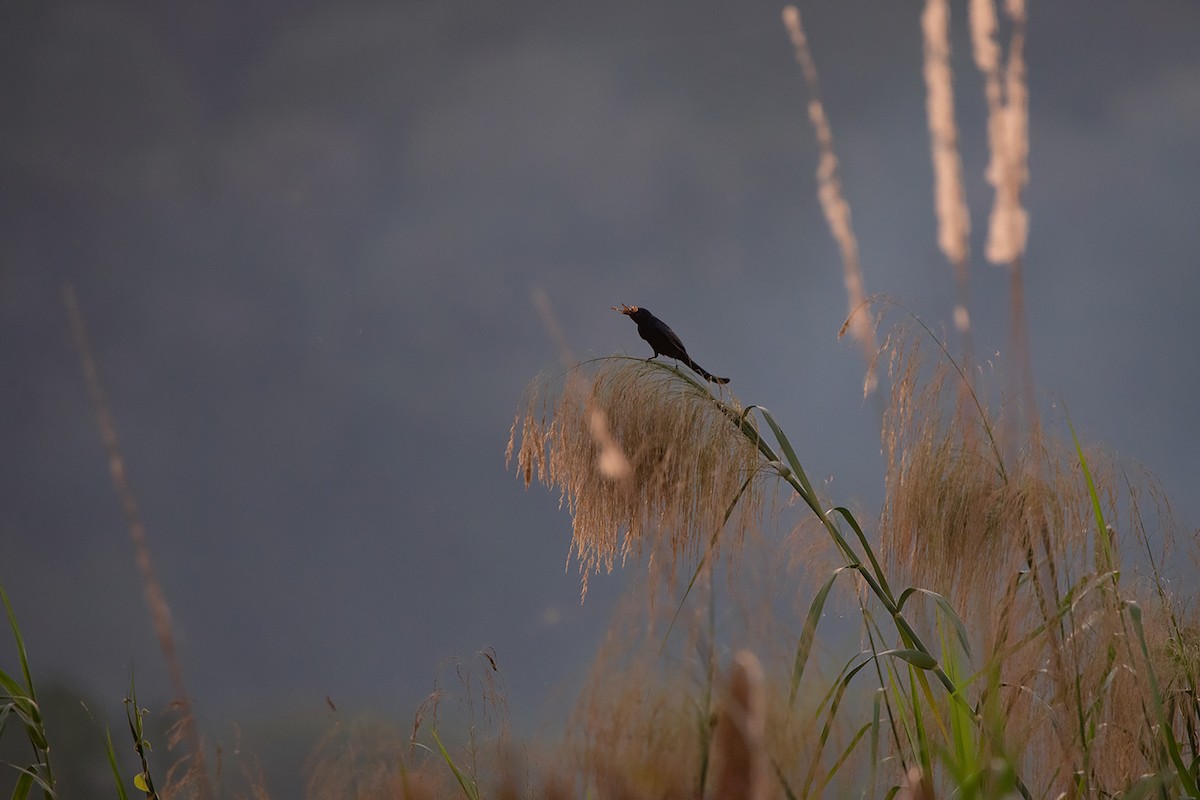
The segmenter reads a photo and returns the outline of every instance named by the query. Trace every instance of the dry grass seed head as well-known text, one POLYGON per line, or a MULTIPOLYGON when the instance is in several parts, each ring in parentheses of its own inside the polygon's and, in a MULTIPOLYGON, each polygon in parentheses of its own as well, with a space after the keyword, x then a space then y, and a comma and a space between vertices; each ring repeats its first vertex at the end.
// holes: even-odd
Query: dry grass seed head
POLYGON ((1089 781, 1103 792, 1128 787, 1147 769, 1145 742, 1156 739, 1156 722, 1145 712, 1150 699, 1144 663, 1120 601, 1136 599, 1160 612, 1144 616, 1153 667, 1164 684, 1193 685, 1196 677, 1195 661, 1179 655, 1188 638, 1169 622, 1180 617, 1158 581, 1136 580, 1132 556, 1149 553, 1151 571, 1157 572, 1152 544, 1162 537, 1162 553, 1170 550, 1170 516, 1159 507, 1156 519, 1144 520, 1137 499, 1147 493, 1126 479, 1111 456, 1093 448, 1084 451, 1106 527, 1099 531, 1096 511, 1073 442, 1060 442, 1035 428, 1015 463, 1002 463, 986 432, 1000 428, 984 408, 966 416, 945 383, 959 378, 942 364, 928 378, 920 367, 919 341, 897 336, 890 363, 894 391, 884 431, 889 470, 881 539, 891 562, 911 573, 917 582, 947 594, 983 647, 983 660, 999 659, 1004 741, 1009 752, 1023 752, 1023 773, 1029 783, 1052 794, 1068 786, 1072 770, 1088 767, 1089 781), (1085 740, 1077 723, 1081 714, 1091 721, 1093 732, 1085 740), (1134 531, 1123 543, 1119 531, 1134 531))
POLYGON ((890 562, 907 570, 916 580, 951 596, 992 595, 992 581, 1006 571, 998 568, 1023 555, 1019 542, 1013 542, 1013 517, 1022 514, 1021 492, 1008 481, 983 427, 989 420, 961 413, 953 392, 947 391, 947 381, 959 379, 943 362, 927 376, 922 369, 920 339, 901 335, 892 337, 889 370, 892 380, 891 399, 884 426, 884 445, 888 460, 885 504, 881 524, 882 546, 890 562))
POLYGON ((452 796, 455 790, 450 773, 445 764, 418 757, 415 765, 408 762, 411 755, 407 739, 391 726, 377 720, 363 719, 346 724, 338 721, 310 757, 305 796, 311 800, 353 797, 365 800, 400 798, 404 800, 419 800, 452 796))
POLYGON ((951 264, 960 265, 966 261, 970 223, 962 177, 962 164, 959 152, 949 45, 950 9, 948 0, 928 0, 921 18, 925 45, 924 71, 927 88, 927 114, 934 174, 935 208, 938 225, 938 245, 951 264))
POLYGON ((717 800, 728 798, 742 798, 746 800, 761 800, 767 796, 768 765, 764 739, 766 719, 763 666, 750 650, 742 650, 737 653, 728 675, 724 699, 721 706, 711 745, 713 769, 713 780, 708 796, 717 800))
POLYGON ((569 371, 557 398, 545 381, 536 382, 527 394, 525 408, 513 430, 522 429, 517 458, 518 472, 529 483, 536 472, 538 480, 561 491, 561 499, 574 519, 571 552, 579 563, 585 596, 589 573, 613 569, 616 559, 638 558, 648 551, 652 575, 664 574, 671 580, 679 563, 694 560, 723 526, 728 509, 748 483, 730 519, 729 537, 720 542, 735 553, 746 531, 757 522, 763 503, 763 490, 754 477, 762 464, 756 448, 739 430, 733 417, 740 409, 712 396, 708 390, 665 365, 624 358, 604 359, 590 371, 582 365, 569 371), (595 435, 597 414, 604 422, 603 437, 595 435), (614 451, 620 454, 616 473, 612 468, 614 451))
POLYGON ((696 690, 690 679, 682 677, 679 663, 665 671, 656 656, 657 638, 644 628, 635 613, 618 614, 599 653, 567 727, 568 750, 582 777, 602 798, 693 797, 695 777, 699 774, 701 752, 696 746, 696 690))

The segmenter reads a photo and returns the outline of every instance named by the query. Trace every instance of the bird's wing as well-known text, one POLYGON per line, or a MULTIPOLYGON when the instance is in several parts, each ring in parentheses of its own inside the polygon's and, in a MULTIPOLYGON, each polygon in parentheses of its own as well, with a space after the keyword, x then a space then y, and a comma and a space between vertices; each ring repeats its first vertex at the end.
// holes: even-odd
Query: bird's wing
POLYGON ((687 350, 678 336, 666 323, 654 316, 653 320, 655 327, 682 353, 686 354, 687 350))

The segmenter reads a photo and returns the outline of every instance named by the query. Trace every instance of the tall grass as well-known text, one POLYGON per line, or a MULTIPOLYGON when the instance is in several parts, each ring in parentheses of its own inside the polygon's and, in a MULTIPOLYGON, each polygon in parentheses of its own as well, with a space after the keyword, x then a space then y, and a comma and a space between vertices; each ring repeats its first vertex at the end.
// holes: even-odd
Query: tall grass
MULTIPOLYGON (((811 96, 808 109, 818 142, 818 190, 826 220, 841 250, 850 310, 846 325, 868 358, 867 391, 886 367, 888 398, 881 434, 887 461, 884 504, 874 521, 819 493, 800 454, 769 410, 710 388, 674 366, 618 356, 576 364, 543 292, 533 298, 567 368, 531 383, 513 424, 506 457, 528 488, 537 481, 555 490, 573 523, 568 559, 579 566, 583 600, 593 577, 629 565, 646 576, 625 601, 559 742, 540 750, 511 738, 498 663, 490 650, 449 666, 459 683, 440 681, 406 733, 380 720, 343 720, 331 700, 331 730, 309 760, 307 797, 792 798, 842 796, 920 798, 1200 797, 1200 636, 1193 597, 1178 595, 1168 575, 1179 553, 1169 508, 1151 478, 1131 474, 1098 448, 1084 447, 1065 413, 1057 430, 1044 426, 1035 411, 1020 279, 1029 219, 1022 205, 1029 149, 1023 1, 1007 0, 1008 54, 998 41, 1000 23, 993 0, 969 3, 971 45, 988 105, 989 179, 995 190, 984 255, 1012 275, 1012 404, 994 409, 971 355, 968 279, 970 222, 958 149, 946 0, 928 0, 922 18, 937 237, 959 286, 953 317, 962 339, 958 357, 921 322, 898 326, 879 347, 865 295, 860 259, 813 57, 796 8, 785 10, 784 23, 811 96), (806 517, 785 537, 777 529, 796 508, 806 517), (853 641, 829 628, 833 615, 853 630, 853 641)), ((66 299, 82 362, 181 714, 169 743, 189 745, 156 790, 141 708, 131 685, 126 714, 139 772, 123 776, 111 738, 107 749, 121 799, 128 780, 144 797, 211 797, 214 791, 184 687, 170 622, 75 296, 68 287, 66 299)), ((50 742, 17 618, 0 588, 17 648, 19 673, 0 672, 0 731, 10 723, 28 743, 28 760, 13 766, 15 798, 56 797, 50 742)), ((260 776, 239 796, 268 797, 260 776)))
MULTIPOLYGON (((574 519, 573 545, 584 574, 610 569, 616 555, 637 560, 677 598, 685 589, 682 577, 740 555, 748 524, 759 518, 769 480, 781 481, 814 516, 843 563, 818 587, 798 625, 791 668, 763 679, 786 714, 767 715, 763 757, 774 765, 774 789, 796 797, 869 787, 875 754, 886 764, 875 768, 879 792, 900 791, 903 782, 973 797, 1107 795, 1135 788, 1189 792, 1195 782, 1195 663, 1183 658, 1189 626, 1153 560, 1131 574, 1124 561, 1170 536, 1145 514, 1138 489, 1070 436, 1059 442, 1042 432, 1014 465, 994 437, 999 423, 981 401, 968 418, 945 382, 959 373, 946 361, 923 371, 919 338, 897 336, 888 361, 892 387, 886 434, 889 456, 886 504, 875 543, 848 508, 822 505, 791 442, 766 409, 712 396, 703 385, 671 366, 608 358, 573 370, 550 403, 544 383, 535 384, 519 417, 520 442, 512 447, 519 474, 557 488, 574 519), (814 642, 832 593, 842 582, 853 591, 864 649, 847 657, 831 682, 813 667, 814 642), (611 421, 613 437, 635 466, 633 481, 606 479, 597 466, 601 451, 586 422, 586 409, 595 407, 611 421)), ((727 761, 742 762, 728 735, 711 736, 742 703, 711 704, 711 691, 694 676, 711 670, 711 655, 690 668, 676 660, 607 664, 580 724, 590 738, 583 762, 596 785, 652 796, 685 796, 702 786, 710 763, 704 743, 717 743, 727 761)), ((780 594, 800 591, 781 583, 780 594)))
POLYGON ((51 764, 50 743, 32 675, 24 640, 13 609, 6 592, 0 586, 0 598, 3 602, 17 652, 20 674, 15 676, 0 668, 0 736, 10 723, 15 721, 29 745, 30 761, 24 764, 12 763, 6 765, 17 772, 11 797, 15 800, 24 800, 36 790, 47 800, 55 799, 55 776, 51 764))
POLYGON ((860 344, 868 366, 864 382, 864 396, 875 391, 877 383, 874 358, 876 346, 875 332, 866 304, 867 298, 860 260, 858 241, 853 229, 850 206, 845 196, 840 177, 839 162, 835 153, 832 129, 821 96, 819 75, 803 27, 799 8, 787 5, 783 12, 783 21, 793 46, 795 57, 801 68, 810 95, 808 113, 818 143, 819 153, 817 172, 818 197, 829 228, 840 250, 849 305, 848 317, 843 330, 850 332, 852 338, 860 344))
MULTIPOLYGON (((165 593, 157 576, 139 506, 129 478, 115 425, 101 381, 82 312, 73 286, 69 283, 64 286, 64 300, 83 373, 94 409, 100 434, 107 453, 110 475, 125 517, 146 599, 175 697, 174 704, 178 719, 171 740, 172 746, 183 744, 187 750, 185 757, 187 767, 177 772, 185 777, 179 788, 187 787, 198 800, 210 800, 214 796, 201 738, 191 707, 191 699, 185 685, 182 663, 177 650, 171 616, 165 593)), ((141 740, 136 743, 140 754, 141 740)))

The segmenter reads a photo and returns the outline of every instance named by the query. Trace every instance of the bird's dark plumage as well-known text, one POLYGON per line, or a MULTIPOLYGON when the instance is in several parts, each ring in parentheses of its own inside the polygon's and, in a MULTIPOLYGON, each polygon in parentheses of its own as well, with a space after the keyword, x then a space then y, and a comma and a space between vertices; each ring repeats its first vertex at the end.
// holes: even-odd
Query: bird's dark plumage
POLYGON ((714 376, 698 365, 688 354, 682 342, 672 329, 645 308, 624 305, 613 309, 629 316, 637 325, 638 333, 654 350, 653 358, 663 354, 683 363, 707 380, 719 384, 727 384, 729 379, 714 376))

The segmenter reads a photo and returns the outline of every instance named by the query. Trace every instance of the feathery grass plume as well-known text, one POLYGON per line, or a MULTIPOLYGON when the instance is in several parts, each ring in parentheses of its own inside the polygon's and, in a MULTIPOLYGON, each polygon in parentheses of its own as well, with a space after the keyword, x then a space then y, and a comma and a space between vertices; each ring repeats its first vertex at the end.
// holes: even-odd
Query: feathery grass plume
MULTIPOLYGON (((889 362, 893 385, 890 408, 885 417, 884 442, 888 457, 885 505, 881 520, 881 543, 889 562, 906 569, 917 583, 947 596, 958 610, 978 648, 987 653, 998 653, 1032 627, 1045 626, 1037 647, 1025 650, 1052 679, 1064 691, 1074 673, 1063 652, 1058 615, 1063 596, 1069 593, 1086 545, 1091 504, 1068 455, 1040 436, 1022 452, 1023 463, 1007 463, 995 438, 997 423, 981 403, 970 416, 962 404, 948 402, 945 382, 952 373, 948 364, 941 362, 926 381, 921 369, 919 339, 898 338, 889 362)), ((1076 739, 1062 728, 1051 729, 1060 735, 1058 751, 1068 760, 1079 754, 1076 739)), ((1024 662, 1015 658, 1004 665, 1023 674, 1024 662)), ((1008 730, 1019 730, 1019 721, 1013 720, 1008 730)))
POLYGON ((1006 66, 1001 70, 1000 48, 995 41, 998 25, 993 0, 972 0, 969 14, 975 61, 985 80, 985 96, 988 108, 988 137, 990 161, 985 174, 996 193, 990 220, 985 254, 995 264, 1010 264, 1021 257, 1025 249, 1028 227, 1028 215, 1021 202, 1021 192, 1028 179, 1028 94, 1023 53, 1026 16, 1024 0, 1006 0, 1006 12, 1013 24, 1006 66))
POLYGON ((71 283, 64 285, 64 301, 103 443, 108 453, 111 478, 125 516, 147 603, 167 668, 180 717, 181 739, 187 743, 191 756, 193 782, 200 800, 207 800, 214 795, 205 765, 204 748, 191 706, 191 700, 185 686, 182 664, 177 651, 169 607, 155 571, 139 506, 129 480, 113 417, 110 411, 77 297, 71 283))
POLYGON ((927 112, 934 177, 935 209, 938 226, 938 245, 955 270, 958 299, 954 312, 955 327, 963 338, 966 361, 970 360, 970 325, 968 297, 968 243, 970 222, 962 175, 962 163, 959 151, 949 44, 950 9, 948 0, 927 0, 921 20, 924 37, 924 73, 927 90, 927 112))
POLYGON ((871 317, 868 313, 857 240, 853 230, 850 207, 844 196, 838 170, 838 160, 834 151, 832 131, 821 98, 819 76, 803 29, 799 9, 788 5, 783 12, 783 21, 795 50, 795 57, 802 69, 810 96, 808 110, 820 151, 817 173, 818 183, 818 196, 828 224, 841 252, 845 283, 848 294, 849 318, 842 331, 848 330, 861 347, 868 366, 864 382, 864 396, 869 395, 878 386, 875 371, 876 339, 871 317))
POLYGON ((887 492, 880 535, 888 561, 909 571, 918 585, 945 594, 959 611, 986 681, 963 689, 979 694, 980 713, 991 735, 980 741, 994 757, 1016 755, 1016 766, 1035 796, 1051 796, 1064 791, 1090 796, 1128 789, 1146 773, 1169 775, 1174 768, 1164 754, 1164 731, 1196 731, 1196 661, 1177 656, 1194 637, 1160 578, 1150 541, 1171 541, 1170 518, 1160 514, 1153 532, 1141 515, 1140 494, 1108 456, 1081 448, 1074 450, 1040 432, 1023 449, 1019 463, 1006 462, 993 438, 996 423, 981 403, 970 418, 950 399, 946 382, 953 374, 945 363, 926 376, 920 366, 919 341, 898 337, 889 362, 893 388, 884 437, 888 458, 887 492), (1154 674, 1167 675, 1176 697, 1167 728, 1155 718, 1154 674), (1150 658, 1135 651, 1128 602, 1160 609, 1143 623, 1150 658), (1139 547, 1148 554, 1148 579, 1136 579, 1139 547))
POLYGON ((620 481, 628 479, 632 474, 632 467, 620 447, 613 438, 607 422, 607 417, 601 409, 593 408, 588 411, 589 429, 599 450, 597 462, 601 475, 611 480, 620 481))
POLYGON ((494 733, 501 740, 508 735, 508 704, 494 648, 488 647, 474 653, 470 659, 457 657, 447 658, 439 665, 432 692, 415 715, 411 739, 415 744, 422 727, 439 728, 439 715, 447 701, 453 700, 454 709, 464 717, 462 721, 469 732, 467 747, 469 756, 473 759, 480 748, 476 736, 482 733, 494 733), (447 676, 452 678, 448 683, 447 676))
POLYGON ((975 641, 974 648, 989 651, 1015 634, 1008 632, 1013 616, 1025 617, 1011 608, 1018 601, 1007 591, 1031 554, 1030 531, 1040 519, 1058 514, 1053 490, 1021 472, 1013 473, 1004 462, 993 437, 993 425, 982 405, 977 407, 974 419, 963 412, 963 404, 946 401, 946 382, 952 375, 949 363, 941 362, 927 376, 921 360, 920 339, 908 336, 903 330, 890 338, 889 369, 892 384, 891 399, 884 426, 884 445, 888 460, 885 503, 880 525, 882 550, 888 562, 909 572, 916 584, 949 597, 975 641))
POLYGON ((677 664, 673 675, 656 668, 656 659, 645 655, 654 651, 652 645, 629 654, 631 639, 624 637, 618 640, 611 637, 593 665, 591 677, 580 698, 568 729, 571 757, 594 796, 625 798, 696 798, 702 779, 704 753, 700 744, 710 724, 707 710, 677 664))
POLYGON ((757 450, 729 417, 740 410, 713 397, 704 386, 669 365, 624 357, 611 357, 570 369, 557 396, 547 381, 537 381, 527 390, 524 407, 512 427, 506 458, 511 464, 518 425, 522 438, 516 452, 517 468, 528 486, 535 478, 549 486, 556 486, 574 521, 571 552, 578 561, 582 579, 582 594, 585 598, 590 573, 611 570, 618 556, 623 560, 648 552, 652 576, 662 572, 672 581, 679 563, 695 559, 711 542, 735 554, 746 531, 754 525, 762 509, 763 493, 755 479, 761 465, 757 450), (733 539, 718 540, 713 537, 725 527, 727 515, 733 539), (604 422, 599 436, 597 419, 604 422))
MULTIPOLYGON (((993 263, 1008 265, 1010 274, 1011 315, 1010 332, 1013 368, 1009 377, 1017 413, 1013 414, 1015 425, 1033 429, 1038 425, 1034 395, 1029 340, 1024 305, 1022 263, 1028 232, 1028 215, 1021 202, 1021 193, 1028 180, 1028 93, 1023 52, 1026 21, 1024 0, 1006 0, 1005 8, 1012 25, 1007 64, 1001 69, 1001 49, 996 42, 998 22, 993 0, 970 0, 969 17, 975 63, 984 77, 988 117, 988 142, 990 157, 985 176, 996 192, 990 218, 984 256, 993 263)), ((1017 437, 1011 437, 1009 456, 1013 455, 1017 437)))
POLYGON ((950 56, 949 32, 950 12, 948 0, 927 0, 921 20, 924 37, 924 73, 927 90, 927 114, 931 145, 931 154, 934 173, 935 208, 938 225, 938 244, 946 258, 959 270, 965 269, 970 225, 963 184, 961 158, 959 152, 950 56))
POLYGON ((401 798, 408 800, 421 800, 454 796, 456 789, 453 778, 443 766, 430 759, 417 759, 416 766, 409 766, 407 738, 390 725, 375 719, 363 719, 345 723, 339 717, 309 758, 305 797, 309 800, 340 800, 345 797, 366 800, 401 798))
POLYGON ((546 333, 558 351, 560 360, 564 368, 568 368, 575 363, 575 358, 565 335, 554 311, 547 293, 541 286, 535 286, 531 291, 531 300, 537 311, 546 333))
POLYGON ((712 744, 713 779, 711 792, 707 796, 715 800, 762 800, 767 797, 767 757, 764 740, 766 723, 763 667, 751 651, 743 650, 735 655, 728 679, 724 700, 720 708, 712 744))
POLYGON ((774 762, 780 772, 767 778, 764 797, 781 797, 779 777, 798 788, 806 762, 796 756, 813 752, 817 725, 788 724, 788 715, 800 709, 815 716, 821 691, 805 693, 789 710, 787 681, 794 656, 793 625, 779 614, 778 582, 768 585, 767 575, 777 575, 782 560, 777 553, 760 560, 746 557, 767 570, 736 582, 726 595, 730 608, 719 611, 725 634, 717 641, 711 602, 692 593, 693 605, 688 605, 674 629, 681 634, 665 644, 661 637, 674 609, 649 605, 644 596, 655 588, 643 583, 623 598, 567 726, 567 749, 586 787, 597 797, 652 798, 747 797, 741 794, 715 793, 726 745, 716 743, 721 717, 718 704, 724 699, 718 680, 719 653, 727 649, 761 652, 763 666, 750 694, 736 693, 762 714, 749 728, 761 731, 757 739, 764 764, 774 762))
POLYGON ((997 596, 1028 556, 1030 528, 1038 520, 1060 518, 1054 487, 1005 462, 995 436, 996 424, 984 406, 948 402, 962 376, 944 360, 927 372, 921 356, 921 339, 900 330, 888 339, 888 367, 892 386, 889 407, 884 420, 883 442, 887 456, 886 493, 881 525, 882 548, 891 563, 906 568, 916 581, 948 596, 956 606, 970 598, 997 596))

